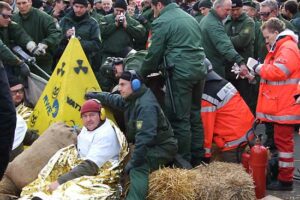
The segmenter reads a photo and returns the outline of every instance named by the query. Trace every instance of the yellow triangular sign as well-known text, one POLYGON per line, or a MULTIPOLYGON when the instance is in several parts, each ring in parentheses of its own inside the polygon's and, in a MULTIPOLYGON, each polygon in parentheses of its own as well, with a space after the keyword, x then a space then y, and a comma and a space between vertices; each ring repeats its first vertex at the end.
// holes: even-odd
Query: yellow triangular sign
MULTIPOLYGON (((72 126, 76 125, 81 127, 82 123, 80 117, 80 109, 84 101, 84 94, 88 91, 101 91, 101 90, 90 65, 78 39, 76 38, 71 38, 66 48, 39 99, 29 120, 28 128, 38 130, 41 135, 52 123, 62 121, 72 126)), ((111 113, 108 113, 108 117, 112 119, 111 113)))

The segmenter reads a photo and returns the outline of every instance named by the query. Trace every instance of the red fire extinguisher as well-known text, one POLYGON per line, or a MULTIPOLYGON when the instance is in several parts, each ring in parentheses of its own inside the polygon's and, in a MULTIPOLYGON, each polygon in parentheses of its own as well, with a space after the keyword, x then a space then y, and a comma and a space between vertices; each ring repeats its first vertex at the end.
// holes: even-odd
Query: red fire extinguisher
POLYGON ((243 153, 242 158, 242 163, 246 170, 252 177, 254 181, 256 198, 259 199, 265 197, 266 189, 266 182, 267 164, 268 160, 267 155, 267 149, 262 145, 261 144, 261 140, 257 139, 255 145, 251 147, 250 154, 248 153, 243 153))

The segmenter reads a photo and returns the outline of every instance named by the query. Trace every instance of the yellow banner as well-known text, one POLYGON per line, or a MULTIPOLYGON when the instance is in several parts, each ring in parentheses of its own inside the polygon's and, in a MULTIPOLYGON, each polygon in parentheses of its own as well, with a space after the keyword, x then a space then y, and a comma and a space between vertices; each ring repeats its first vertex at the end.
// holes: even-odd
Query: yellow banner
MULTIPOLYGON (((84 94, 89 91, 101 91, 100 87, 84 52, 78 39, 76 38, 71 38, 64 52, 51 76, 30 117, 28 124, 29 128, 38 130, 41 135, 52 123, 61 121, 66 123, 71 126, 82 126, 80 115, 80 109, 85 100, 84 98, 84 94)), ((106 112, 109 118, 114 121, 111 113, 106 112)))

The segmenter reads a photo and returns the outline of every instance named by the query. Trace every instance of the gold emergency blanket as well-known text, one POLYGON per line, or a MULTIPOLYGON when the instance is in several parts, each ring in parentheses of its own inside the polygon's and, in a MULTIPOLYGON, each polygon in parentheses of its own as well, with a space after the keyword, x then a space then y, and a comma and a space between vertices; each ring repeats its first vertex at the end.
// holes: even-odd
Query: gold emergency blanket
POLYGON ((43 199, 68 200, 72 199, 73 200, 97 199, 102 200, 118 199, 122 189, 120 182, 120 177, 123 167, 123 162, 124 158, 128 153, 128 145, 125 137, 118 127, 111 121, 110 121, 116 132, 121 148, 119 157, 119 161, 112 162, 108 161, 99 169, 98 175, 94 176, 83 176, 67 182, 61 185, 51 194, 48 190, 48 185, 57 180, 58 176, 63 174, 69 171, 80 163, 83 159, 78 158, 78 153, 75 145, 71 145, 60 150, 53 156, 45 167, 40 172, 37 179, 25 187, 23 188, 20 199, 25 200, 30 199, 35 196, 37 196, 43 199))
POLYGON ((24 105, 26 104, 22 103, 16 107, 17 114, 18 114, 24 119, 26 123, 28 123, 31 113, 32 115, 33 109, 31 108, 24 105))

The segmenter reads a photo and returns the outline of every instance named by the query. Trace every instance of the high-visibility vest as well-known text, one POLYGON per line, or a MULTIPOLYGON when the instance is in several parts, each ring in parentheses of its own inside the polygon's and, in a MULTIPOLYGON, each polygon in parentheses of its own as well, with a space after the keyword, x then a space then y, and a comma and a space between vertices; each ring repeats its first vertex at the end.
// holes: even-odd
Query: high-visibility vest
POLYGON ((297 93, 297 87, 300 80, 300 56, 296 41, 295 43, 290 36, 285 36, 285 37, 277 41, 275 49, 270 51, 266 57, 264 64, 259 65, 255 70, 261 77, 258 100, 256 112, 256 117, 262 121, 269 122, 275 122, 281 124, 300 124, 300 105, 295 103, 294 97, 297 93))
POLYGON ((242 143, 247 142, 247 135, 251 138, 253 137, 253 133, 247 134, 247 133, 251 128, 254 121, 254 117, 249 108, 238 92, 233 85, 225 80, 220 80, 206 81, 201 103, 201 114, 204 130, 204 139, 205 157, 211 157, 211 151, 213 141, 222 151, 230 150, 238 147, 242 143))

